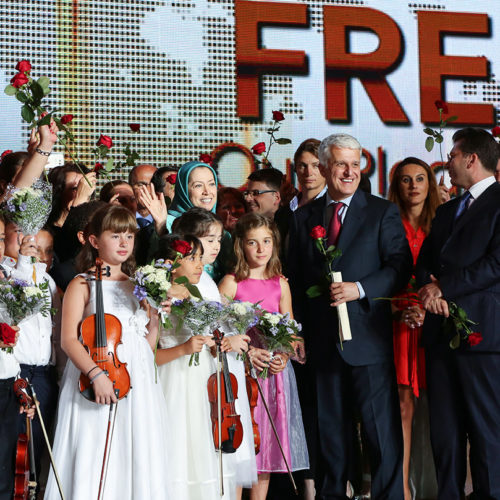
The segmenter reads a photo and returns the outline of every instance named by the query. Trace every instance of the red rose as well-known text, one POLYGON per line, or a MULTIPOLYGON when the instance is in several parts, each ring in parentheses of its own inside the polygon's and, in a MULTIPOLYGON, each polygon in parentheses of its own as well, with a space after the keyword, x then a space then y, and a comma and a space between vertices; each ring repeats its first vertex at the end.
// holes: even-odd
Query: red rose
POLYGON ((177 174, 175 173, 168 175, 166 179, 165 179, 169 184, 174 185, 176 182, 177 174))
POLYGON ((32 67, 31 66, 30 62, 27 60, 22 60, 16 65, 16 69, 21 73, 28 72, 30 72, 32 67))
POLYGON ((467 341, 470 346, 474 346, 478 344, 483 340, 482 336, 480 332, 473 332, 468 336, 467 341))
POLYGON ((444 101, 440 100, 436 100, 435 103, 435 105, 438 110, 441 109, 442 111, 442 113, 447 114, 448 112, 448 107, 446 103, 444 101))
POLYGON ((325 237, 327 233, 326 232, 325 228, 319 225, 314 227, 313 227, 310 233, 311 238, 316 239, 320 239, 325 237))
POLYGON ((60 120, 63 125, 70 123, 73 119, 75 117, 71 114, 65 114, 67 115, 63 115, 60 120))
POLYGON ((13 151, 11 150, 5 150, 1 155, 1 159, 2 159, 6 156, 11 153, 13 153, 13 151))
POLYGON ((140 124, 136 123, 130 123, 129 126, 132 132, 138 132, 140 129, 140 124))
POLYGON ((112 147, 113 145, 112 139, 108 136, 101 134, 99 139, 97 143, 97 146, 103 145, 107 147, 108 149, 112 147))
POLYGON ((284 116, 282 112, 280 111, 274 111, 272 112, 273 116, 273 120, 276 121, 282 121, 284 120, 284 116))
POLYGON ((213 162, 213 158, 208 154, 200 154, 199 158, 199 162, 200 161, 211 166, 213 162))
POLYGON ((266 151, 266 146, 264 142, 260 142, 256 144, 251 148, 251 149, 253 153, 257 155, 261 154, 266 151))
POLYGON ((28 83, 28 77, 23 73, 18 73, 12 78, 10 82, 13 87, 18 88, 28 83))
POLYGON ((191 253, 193 249, 189 243, 183 240, 175 240, 172 244, 172 248, 177 252, 181 253, 183 257, 191 253))
POLYGON ((499 137, 500 135, 500 126, 495 126, 491 131, 493 137, 499 137))
POLYGON ((95 164, 95 165, 93 169, 93 172, 97 172, 96 173, 100 170, 104 168, 104 165, 102 163, 98 162, 96 163, 95 164))
POLYGON ((0 340, 5 344, 11 344, 15 343, 16 337, 16 331, 7 324, 5 323, 0 323, 0 340))

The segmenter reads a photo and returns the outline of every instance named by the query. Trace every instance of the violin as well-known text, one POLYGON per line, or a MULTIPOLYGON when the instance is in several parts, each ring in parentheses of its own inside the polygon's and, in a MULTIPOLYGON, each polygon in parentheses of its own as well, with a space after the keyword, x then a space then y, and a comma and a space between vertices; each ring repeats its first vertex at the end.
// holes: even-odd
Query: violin
POLYGON ((219 355, 222 362, 222 379, 220 385, 220 404, 219 401, 218 378, 217 374, 212 374, 209 378, 207 386, 209 399, 211 407, 211 420, 213 428, 213 439, 216 450, 219 450, 219 427, 220 429, 220 450, 225 453, 234 453, 241 444, 243 437, 243 428, 241 423, 240 416, 236 413, 235 402, 237 398, 238 384, 235 376, 229 372, 226 353, 220 352, 220 347, 222 340, 224 334, 217 329, 213 332, 215 341, 219 349, 219 355), (219 423, 219 411, 221 416, 219 423))
POLYGON ((254 417, 254 411, 258 401, 258 395, 259 397, 257 382, 248 372, 245 377, 246 381, 246 387, 248 396, 251 418, 253 435, 254 437, 254 448, 256 456, 260 450, 260 445, 261 441, 259 429, 254 417))
MULTIPOLYGON (((102 276, 110 276, 110 269, 108 265, 103 272, 103 261, 97 257, 95 264, 95 278, 88 278, 96 283, 96 313, 85 318, 82 323, 80 329, 83 344, 89 355, 99 368, 104 371, 113 384, 117 398, 121 399, 127 395, 130 389, 130 377, 125 364, 120 361, 116 353, 116 349, 121 343, 122 329, 120 320, 112 314, 104 313, 102 283, 102 276)), ((83 396, 90 401, 95 401, 95 394, 89 378, 82 373, 79 380, 79 389, 83 396)))
MULTIPOLYGON (((18 438, 16 451, 15 466, 14 493, 13 500, 35 500, 37 483, 35 467, 34 449, 32 435, 31 419, 26 417, 26 433, 21 433, 18 438)), ((13 387, 14 392, 21 406, 27 409, 31 408, 34 404, 32 398, 27 394, 28 383, 25 379, 19 378, 14 382, 13 387)))

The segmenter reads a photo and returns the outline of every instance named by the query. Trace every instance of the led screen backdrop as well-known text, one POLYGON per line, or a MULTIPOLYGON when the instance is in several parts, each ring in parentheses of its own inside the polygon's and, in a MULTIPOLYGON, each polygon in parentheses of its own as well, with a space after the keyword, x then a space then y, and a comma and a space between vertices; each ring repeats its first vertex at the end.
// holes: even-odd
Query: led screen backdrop
MULTIPOLYGON (((0 79, 5 86, 13 75, 17 60, 30 59, 34 76, 48 75, 52 80, 51 107, 76 115, 73 126, 81 159, 90 161, 89 151, 101 133, 110 135, 117 145, 115 155, 131 139, 143 161, 158 165, 179 165, 204 153, 217 153, 220 178, 225 185, 240 186, 253 167, 246 148, 267 138, 272 110, 281 110, 285 116, 279 135, 293 140, 291 145, 275 145, 269 157, 274 166, 288 172, 295 147, 308 137, 322 138, 333 132, 347 132, 359 138, 365 150, 365 166, 370 175, 374 192, 384 195, 391 166, 409 154, 433 163, 440 162, 439 150, 425 151, 423 127, 435 127, 438 115, 433 103, 437 98, 448 101, 451 114, 458 116, 457 126, 472 125, 490 128, 495 124, 500 94, 495 72, 499 71, 499 13, 491 8, 491 0, 445 0, 422 3, 388 0, 320 0, 303 2, 215 0, 169 1, 119 0, 0 0, 0 79), (127 126, 132 122, 141 124, 141 132, 133 137, 127 126)), ((23 149, 29 134, 20 117, 20 105, 12 96, 0 95, 2 115, 0 149, 23 149)), ((444 153, 449 150, 453 127, 445 131, 444 153)))

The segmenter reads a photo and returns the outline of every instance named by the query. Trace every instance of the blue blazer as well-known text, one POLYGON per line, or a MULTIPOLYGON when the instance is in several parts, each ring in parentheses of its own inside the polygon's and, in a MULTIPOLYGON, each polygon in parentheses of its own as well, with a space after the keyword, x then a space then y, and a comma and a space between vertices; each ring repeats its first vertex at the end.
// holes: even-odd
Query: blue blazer
POLYGON ((395 204, 388 201, 368 194, 358 189, 355 193, 346 214, 338 242, 342 255, 333 262, 334 270, 342 272, 343 281, 350 282, 359 281, 366 294, 365 298, 347 304, 353 340, 343 343, 343 351, 339 347, 337 309, 330 307, 329 292, 315 299, 306 298, 306 289, 324 280, 326 266, 324 258, 317 249, 309 233, 314 226, 320 225, 326 228, 328 223, 324 220, 326 195, 302 207, 295 212, 290 223, 288 262, 289 279, 292 291, 294 311, 298 321, 302 322, 309 360, 315 362, 328 362, 334 349, 338 349, 344 361, 354 366, 368 365, 393 359, 391 307, 389 301, 373 300, 378 297, 391 297, 406 285, 411 275, 412 258, 399 212, 395 204))
MULTIPOLYGON (((417 264, 417 280, 420 286, 430 282, 430 273, 438 278, 445 299, 456 303, 464 309, 470 319, 478 323, 472 329, 481 333, 484 340, 472 348, 462 341, 460 349, 476 351, 500 351, 500 184, 496 183, 488 187, 455 224, 454 218, 459 202, 459 198, 454 199, 438 208, 430 233, 422 247, 417 264)), ((443 317, 427 313, 423 330, 423 342, 425 346, 447 345, 450 339, 443 332, 443 317)))

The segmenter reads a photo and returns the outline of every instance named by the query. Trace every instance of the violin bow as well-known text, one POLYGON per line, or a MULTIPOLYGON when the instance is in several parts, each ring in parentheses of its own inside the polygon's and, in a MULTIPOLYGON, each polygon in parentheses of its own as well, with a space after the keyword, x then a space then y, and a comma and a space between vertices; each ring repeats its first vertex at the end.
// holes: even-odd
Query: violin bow
POLYGON ((255 368, 252 363, 248 354, 246 357, 249 363, 251 376, 256 380, 259 393, 267 415, 269 420, 275 437, 278 443, 281 454, 283 459, 286 466, 287 472, 293 487, 295 493, 298 497, 299 493, 291 471, 287 460, 276 428, 273 420, 267 403, 265 398, 260 384, 257 375, 255 368))
POLYGON ((54 474, 59 491, 61 499, 65 500, 65 497, 62 488, 61 482, 55 465, 55 461, 53 456, 52 451, 42 416, 39 405, 39 402, 37 398, 36 393, 31 383, 27 382, 34 402, 36 411, 40 421, 42 431, 44 436, 54 474))
POLYGON ((221 354, 220 343, 216 343, 217 363, 217 380, 218 402, 217 400, 218 408, 218 421, 219 461, 219 468, 220 482, 219 486, 221 499, 224 495, 223 472, 222 443, 222 418, 221 395, 221 354))
MULTIPOLYGON (((113 436, 116 418, 117 409, 118 401, 116 403, 110 402, 110 408, 108 417, 108 421, 106 437, 105 446, 102 465, 99 486, 98 496, 98 500, 100 500, 104 491, 107 475, 111 445, 112 440, 113 436)), ((119 391, 115 391, 116 393, 119 391)))

